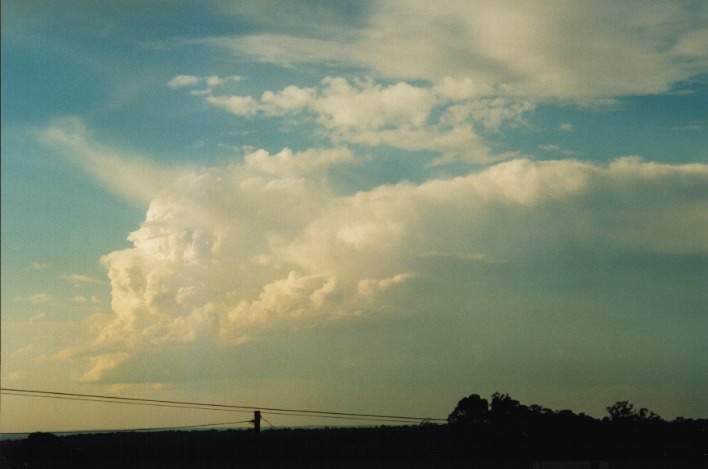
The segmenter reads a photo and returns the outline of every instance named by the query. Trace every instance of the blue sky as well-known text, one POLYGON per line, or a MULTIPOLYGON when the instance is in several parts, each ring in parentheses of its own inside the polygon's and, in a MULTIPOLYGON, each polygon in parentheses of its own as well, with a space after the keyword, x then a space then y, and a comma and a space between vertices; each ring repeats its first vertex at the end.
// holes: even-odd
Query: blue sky
MULTIPOLYGON (((626 399, 666 416, 708 417, 704 395, 708 252, 708 134, 705 115, 708 102, 708 12, 703 2, 531 2, 394 0, 326 3, 312 1, 2 2, 2 384, 6 387, 359 412, 446 417, 462 396, 502 391, 524 402, 603 416, 605 406, 626 399)), ((3 396, 1 432, 195 424, 214 418, 207 415, 97 409, 3 396)), ((310 424, 284 419, 276 424, 310 424)))

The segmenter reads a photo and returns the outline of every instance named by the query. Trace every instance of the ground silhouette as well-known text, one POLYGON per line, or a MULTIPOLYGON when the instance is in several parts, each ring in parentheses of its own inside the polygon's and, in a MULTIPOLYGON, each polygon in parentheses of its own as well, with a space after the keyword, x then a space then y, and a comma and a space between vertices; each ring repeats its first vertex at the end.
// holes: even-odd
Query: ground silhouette
POLYGON ((689 469, 708 468, 708 420, 679 418, 669 422, 644 408, 637 410, 626 400, 608 406, 608 417, 599 419, 567 410, 556 411, 537 405, 523 405, 506 394, 495 393, 489 401, 475 394, 463 398, 450 414, 446 425, 390 426, 354 428, 270 429, 257 433, 252 430, 218 430, 102 433, 59 436, 45 433, 33 433, 26 439, 0 442, 0 468, 93 469, 133 468, 138 469, 319 468, 393 468, 420 469, 566 467, 599 467, 657 469, 669 468, 689 469), (575 461, 574 465, 557 461, 575 461))

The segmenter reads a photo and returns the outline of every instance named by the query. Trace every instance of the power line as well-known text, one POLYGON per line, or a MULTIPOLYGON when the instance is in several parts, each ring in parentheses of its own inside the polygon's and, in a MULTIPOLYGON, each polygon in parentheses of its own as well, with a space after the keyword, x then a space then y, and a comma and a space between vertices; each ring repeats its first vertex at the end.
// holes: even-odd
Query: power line
POLYGON ((198 408, 204 410, 226 410, 230 411, 237 410, 251 411, 256 407, 218 404, 150 399, 122 397, 103 395, 70 393, 50 391, 8 388, 0 388, 0 393, 4 394, 17 393, 27 393, 23 395, 30 395, 38 397, 74 399, 77 400, 89 400, 99 402, 104 402, 123 403, 139 405, 150 405, 163 406, 172 405, 181 408, 198 408))
POLYGON ((374 414, 369 414, 311 410, 292 409, 252 406, 204 403, 183 401, 134 398, 92 394, 83 394, 51 391, 10 388, 0 388, 0 394, 30 397, 39 397, 97 402, 183 408, 202 410, 214 410, 238 412, 257 410, 262 410, 273 414, 306 417, 317 417, 354 420, 385 421, 399 423, 410 423, 424 421, 433 421, 444 422, 446 419, 374 414))
POLYGON ((213 423, 205 424, 191 425, 179 426, 167 427, 147 428, 127 429, 115 430, 111 430, 111 432, 119 431, 122 432, 148 431, 171 430, 182 429, 210 427, 251 423, 251 420, 244 420, 246 421, 226 422, 213 423))
MULTIPOLYGON (((101 430, 85 430, 63 431, 55 431, 47 432, 45 433, 60 434, 78 434, 89 433, 93 434, 100 433, 138 432, 147 431, 176 430, 195 428, 214 427, 218 426, 233 425, 248 423, 252 423, 251 419, 246 421, 226 422, 192 425, 187 425, 164 427, 142 428, 119 429, 101 430)), ((8 435, 22 435, 28 432, 1 432, 1 434, 8 435)))
MULTIPOLYGON (((398 423, 400 424, 404 423, 409 424, 416 422, 429 421, 442 421, 442 419, 430 419, 412 420, 407 418, 404 420, 398 420, 391 418, 376 418, 372 417, 366 418, 361 418, 345 416, 336 416, 325 416, 325 418, 331 419, 335 419, 355 421, 360 421, 364 420, 368 421, 377 422, 398 423)), ((308 417, 313 417, 313 415, 306 414, 278 412, 268 412, 269 415, 281 415, 285 416, 308 417)))
POLYGON ((277 428, 266 419, 261 414, 261 419, 270 425, 271 428, 275 429, 277 428))
POLYGON ((183 405, 163 404, 147 402, 129 402, 118 400, 81 397, 44 395, 40 394, 34 394, 19 392, 14 392, 0 391, 1 394, 8 395, 27 397, 44 398, 66 400, 70 400, 90 402, 107 403, 148 406, 174 408, 217 411, 240 412, 251 412, 248 410, 218 409, 202 406, 183 405))
MULTIPOLYGON (((191 405, 163 404, 148 402, 121 401, 120 398, 113 398, 105 399, 65 396, 45 395, 11 391, 1 391, 2 394, 24 397, 47 398, 51 399, 70 400, 91 402, 121 404, 151 406, 160 407, 190 409, 201 410, 237 412, 250 412, 250 410, 243 410, 221 409, 217 408, 191 405)), ((322 417, 322 418, 359 421, 364 420, 368 421, 394 423, 411 423, 410 418, 397 419, 385 417, 362 417, 350 416, 328 415, 315 415, 293 411, 279 412, 281 411, 268 411, 272 415, 278 415, 298 417, 322 417)), ((435 419, 423 419, 423 421, 429 421, 435 419)))

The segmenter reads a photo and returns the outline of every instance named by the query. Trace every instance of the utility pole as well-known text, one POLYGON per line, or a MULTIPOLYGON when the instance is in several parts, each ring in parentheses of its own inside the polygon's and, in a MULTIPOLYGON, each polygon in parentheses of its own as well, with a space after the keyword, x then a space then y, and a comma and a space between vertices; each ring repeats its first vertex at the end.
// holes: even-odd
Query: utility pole
POLYGON ((252 422, 253 422, 256 435, 257 434, 261 433, 260 432, 261 412, 259 410, 255 410, 254 413, 254 418, 252 422))

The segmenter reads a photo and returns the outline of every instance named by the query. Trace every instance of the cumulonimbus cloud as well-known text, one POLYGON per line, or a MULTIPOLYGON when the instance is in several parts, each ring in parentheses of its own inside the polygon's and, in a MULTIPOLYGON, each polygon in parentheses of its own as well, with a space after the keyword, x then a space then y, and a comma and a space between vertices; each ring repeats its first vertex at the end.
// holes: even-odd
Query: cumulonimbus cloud
MULTIPOLYGON (((350 150, 329 149, 272 154, 259 150, 228 166, 186 171, 152 198, 145 220, 129 238, 134 247, 105 255, 102 260, 111 281, 113 318, 98 329, 95 341, 82 352, 95 357, 83 380, 128 379, 129 371, 120 369, 137 353, 158 344, 165 347, 206 342, 214 347, 229 347, 252 340, 274 328, 321 325, 351 317, 376 317, 386 311, 409 311, 416 298, 430 296, 421 280, 441 275, 448 266, 466 263, 535 262, 545 254, 591 246, 597 249, 669 254, 708 254, 708 165, 669 165, 644 162, 634 157, 621 158, 606 166, 573 160, 536 162, 525 159, 512 160, 454 178, 385 185, 351 194, 339 193, 328 177, 329 168, 351 162, 350 150), (524 257, 533 251, 535 261, 524 257)), ((540 262, 537 275, 555 266, 540 262)))

